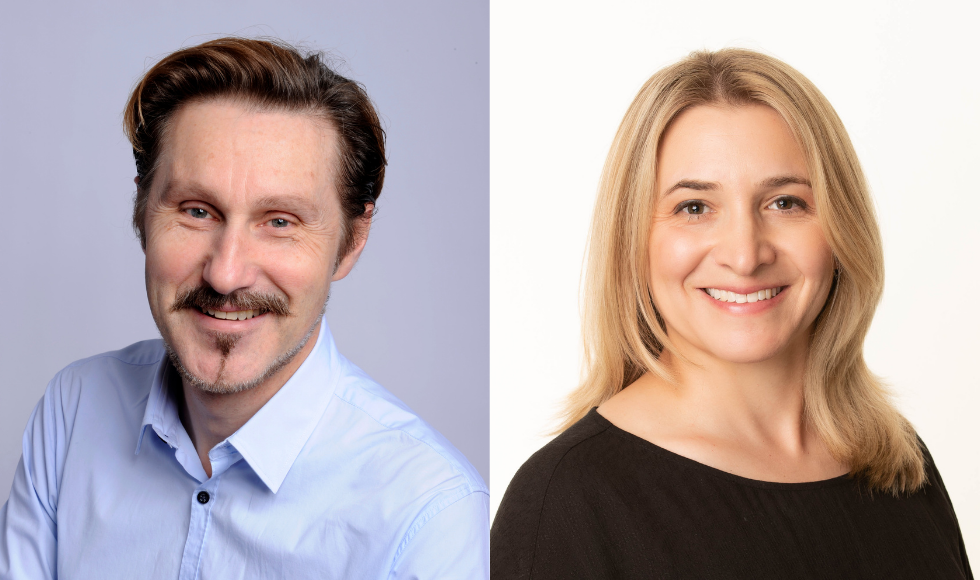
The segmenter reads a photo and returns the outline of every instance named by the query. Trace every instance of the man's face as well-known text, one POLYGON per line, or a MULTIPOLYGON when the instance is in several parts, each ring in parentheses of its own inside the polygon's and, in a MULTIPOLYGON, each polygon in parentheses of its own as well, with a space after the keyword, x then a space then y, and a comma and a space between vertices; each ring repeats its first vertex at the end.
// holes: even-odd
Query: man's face
POLYGON ((367 231, 338 265, 338 250, 343 239, 342 216, 335 180, 338 157, 336 132, 324 122, 303 114, 263 111, 225 100, 184 105, 173 117, 149 196, 145 220, 147 293, 153 317, 182 374, 198 387, 211 392, 235 392, 256 386, 284 369, 296 369, 314 345, 331 280, 343 278, 357 260, 367 231))

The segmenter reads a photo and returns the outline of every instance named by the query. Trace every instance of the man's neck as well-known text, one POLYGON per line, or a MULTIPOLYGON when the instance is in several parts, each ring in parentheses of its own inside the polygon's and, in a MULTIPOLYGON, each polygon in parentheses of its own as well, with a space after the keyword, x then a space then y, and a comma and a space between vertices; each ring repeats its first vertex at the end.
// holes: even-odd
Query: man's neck
POLYGON ((236 432, 247 422, 277 393, 308 357, 317 342, 317 331, 291 361, 276 373, 255 387, 235 393, 212 393, 204 391, 182 378, 174 386, 179 417, 196 449, 204 470, 209 478, 212 474, 209 454, 210 450, 236 432))

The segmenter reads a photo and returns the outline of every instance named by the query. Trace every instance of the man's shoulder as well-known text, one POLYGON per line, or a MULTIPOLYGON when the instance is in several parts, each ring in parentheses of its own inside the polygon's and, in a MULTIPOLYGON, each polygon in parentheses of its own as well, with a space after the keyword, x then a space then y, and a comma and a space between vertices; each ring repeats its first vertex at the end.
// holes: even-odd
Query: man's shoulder
POLYGON ((47 387, 46 398, 56 396, 66 403, 81 396, 103 394, 111 391, 114 397, 121 391, 137 397, 145 397, 162 360, 166 355, 166 350, 161 339, 138 342, 119 350, 105 352, 72 362, 57 373, 47 387))
POLYGON ((364 432, 385 441, 386 453, 393 456, 409 454, 413 459, 412 468, 431 474, 432 478, 450 480, 471 492, 489 493, 486 485, 479 473, 462 454, 440 433, 395 396, 350 362, 345 360, 347 368, 334 392, 334 396, 351 420, 358 422, 364 432))
POLYGON ((161 339, 152 339, 137 342, 119 350, 108 351, 75 361, 65 367, 59 374, 68 373, 97 373, 105 369, 107 365, 114 367, 121 365, 129 367, 139 367, 155 365, 161 362, 166 355, 166 349, 161 339))
POLYGON ((69 447, 75 451, 86 450, 82 455, 90 452, 92 448, 107 449, 103 446, 88 444, 97 441, 105 443, 107 438, 115 443, 119 433, 133 432, 132 444, 135 448, 137 434, 134 430, 142 417, 153 382, 159 373, 160 363, 167 354, 161 340, 151 340, 137 343, 120 350, 107 352, 76 361, 63 368, 52 378, 28 421, 25 436, 53 453, 58 462, 64 462, 69 447), (80 433, 86 444, 69 446, 67 442, 80 433))

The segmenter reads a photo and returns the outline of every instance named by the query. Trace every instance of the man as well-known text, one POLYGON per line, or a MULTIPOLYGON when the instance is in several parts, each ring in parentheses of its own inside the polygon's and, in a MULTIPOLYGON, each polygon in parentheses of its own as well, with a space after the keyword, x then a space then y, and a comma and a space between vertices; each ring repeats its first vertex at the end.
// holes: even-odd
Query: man
POLYGON ((149 70, 132 93, 124 118, 137 166, 134 224, 146 256, 146 286, 151 312, 163 338, 76 362, 56 375, 29 421, 10 499, 0 511, 0 578, 485 578, 488 574, 488 493, 478 473, 445 439, 338 353, 323 317, 330 284, 347 276, 363 249, 384 176, 384 136, 375 111, 360 86, 326 68, 318 55, 303 55, 281 43, 227 37, 175 52, 149 70))

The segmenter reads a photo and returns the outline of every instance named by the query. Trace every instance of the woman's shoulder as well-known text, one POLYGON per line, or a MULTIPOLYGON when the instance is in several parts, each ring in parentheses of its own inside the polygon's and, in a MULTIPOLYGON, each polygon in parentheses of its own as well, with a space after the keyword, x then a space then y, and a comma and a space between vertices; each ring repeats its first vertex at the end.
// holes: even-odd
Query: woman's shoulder
POLYGON ((502 504, 521 503, 528 501, 541 501, 554 477, 562 475, 571 464, 576 464, 596 446, 603 445, 602 435, 608 431, 609 425, 594 409, 536 452, 528 459, 516 473, 508 486, 502 504))
POLYGON ((951 499, 939 471, 934 458, 922 438, 917 435, 918 442, 923 455, 926 478, 925 486, 911 497, 923 496, 931 501, 933 509, 941 511, 949 520, 959 534, 959 528, 958 521, 954 512, 951 499))
POLYGON ((517 472, 509 484, 496 513, 491 531, 491 577, 496 578, 528 578, 538 542, 542 515, 550 496, 557 494, 566 495, 567 485, 574 484, 592 456, 610 444, 609 438, 602 436, 609 431, 609 424, 593 410, 531 456, 517 472))

